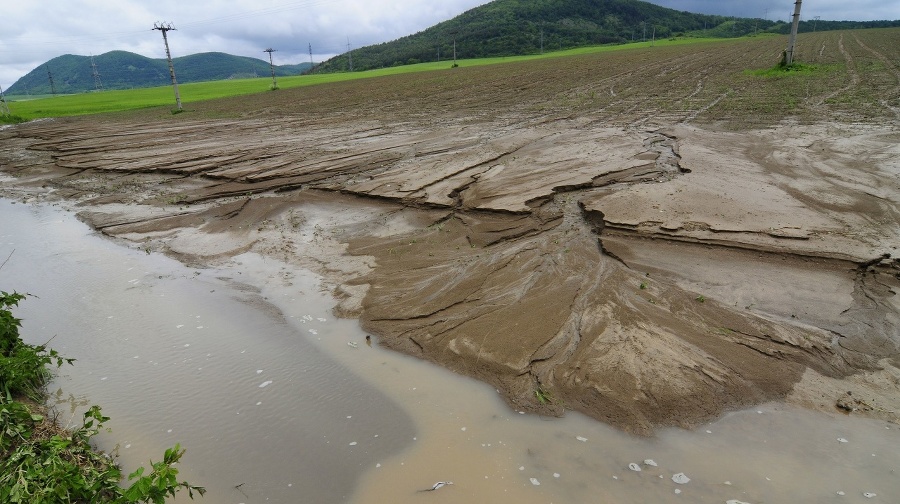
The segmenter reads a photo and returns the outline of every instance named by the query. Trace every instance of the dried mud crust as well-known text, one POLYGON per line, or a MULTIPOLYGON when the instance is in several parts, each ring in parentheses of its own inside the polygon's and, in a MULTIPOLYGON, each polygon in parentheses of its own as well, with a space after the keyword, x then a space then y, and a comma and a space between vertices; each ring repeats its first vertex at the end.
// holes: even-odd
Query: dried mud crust
POLYGON ((732 409, 778 398, 829 410, 849 392, 863 405, 852 412, 897 421, 900 408, 900 299, 900 165, 900 132, 892 122, 900 90, 895 47, 885 43, 881 30, 851 36, 829 33, 806 38, 810 58, 838 67, 815 79, 774 83, 745 74, 746 64, 771 65, 781 42, 766 40, 618 53, 344 83, 192 105, 178 117, 143 111, 134 115, 35 122, 0 131, 1 194, 26 201, 63 200, 75 205, 80 217, 105 234, 195 265, 212 264, 250 250, 322 273, 339 299, 337 313, 357 317, 385 345, 492 383, 516 409, 556 414, 572 408, 631 432, 648 433, 660 425, 692 426, 732 409), (793 91, 804 96, 795 109, 772 109, 793 91), (866 88, 861 71, 878 83, 866 88), (855 107, 869 93, 878 98, 855 107), (863 63, 878 60, 878 72, 863 63))

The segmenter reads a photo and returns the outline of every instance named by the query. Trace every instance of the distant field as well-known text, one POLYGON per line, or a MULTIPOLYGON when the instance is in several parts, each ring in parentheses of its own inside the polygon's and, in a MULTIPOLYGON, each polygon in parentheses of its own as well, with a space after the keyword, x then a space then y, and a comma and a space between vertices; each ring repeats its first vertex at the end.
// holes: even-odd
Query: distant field
MULTIPOLYGON (((48 96, 7 96, 12 114, 29 119, 83 115, 167 106, 174 108, 175 102, 171 86, 126 90, 116 90, 70 95, 48 96)), ((180 95, 184 107, 189 108, 190 103, 227 97, 269 92, 271 77, 179 84, 180 95)), ((400 74, 449 69, 451 61, 443 61, 401 66, 361 72, 324 74, 305 76, 279 77, 277 81, 280 89, 284 89, 400 74)), ((642 49, 651 46, 650 41, 621 45, 588 47, 548 53, 538 55, 458 60, 458 65, 466 67, 479 66, 607 52, 642 49)), ((717 42, 722 43, 723 39, 707 39, 686 38, 658 40, 651 44, 661 47, 717 42)), ((728 39, 733 42, 742 39, 728 39)))

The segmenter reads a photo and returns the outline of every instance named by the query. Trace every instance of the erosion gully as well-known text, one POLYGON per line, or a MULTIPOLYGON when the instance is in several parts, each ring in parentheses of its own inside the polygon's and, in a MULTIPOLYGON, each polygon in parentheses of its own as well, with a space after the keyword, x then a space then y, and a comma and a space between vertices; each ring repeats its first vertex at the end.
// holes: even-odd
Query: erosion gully
POLYGON ((182 477, 209 490, 203 503, 291 502, 614 502, 782 502, 800 497, 818 502, 892 502, 900 493, 900 429, 894 424, 801 410, 775 403, 729 414, 694 431, 664 430, 649 438, 629 436, 578 414, 549 418, 511 411, 490 387, 368 343, 356 321, 335 319, 330 312, 332 301, 312 274, 248 253, 217 269, 193 269, 163 256, 129 248, 99 236, 61 207, 27 205, 0 199, 0 255, 9 259, 0 272, 1 289, 31 294, 17 312, 29 343, 48 343, 77 362, 61 369, 49 389, 60 422, 75 424, 89 404, 100 404, 112 419, 97 441, 100 448, 118 456, 126 472, 161 456, 164 449, 180 442, 188 450, 180 468, 182 477), (454 483, 429 491, 440 480, 454 483))

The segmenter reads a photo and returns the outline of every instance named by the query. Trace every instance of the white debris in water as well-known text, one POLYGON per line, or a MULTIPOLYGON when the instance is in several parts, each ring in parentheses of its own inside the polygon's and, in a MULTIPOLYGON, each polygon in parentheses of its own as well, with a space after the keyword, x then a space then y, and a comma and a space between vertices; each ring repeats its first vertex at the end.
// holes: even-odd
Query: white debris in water
POLYGON ((308 332, 314 335, 316 335, 319 333, 314 329, 309 329, 308 332))
POLYGON ((167 432, 168 433, 172 433, 172 429, 168 429, 167 432))
POLYGON ((729 481, 725 481, 724 484, 727 485, 731 485, 733 484, 729 481))
POLYGON ((735 499, 730 500, 726 501, 726 504, 749 504, 749 503, 737 500, 735 499))
POLYGON ((686 484, 691 480, 683 473, 678 473, 672 476, 672 481, 678 484, 686 484))
POLYGON ((848 443, 848 440, 844 438, 838 438, 837 441, 841 443, 848 443))
POLYGON ((263 403, 261 402, 257 402, 256 405, 257 406, 261 405, 263 403))
POLYGON ((260 374, 264 371, 261 369, 257 370, 256 371, 257 374, 260 374))
POLYGON ((614 481, 615 480, 618 480, 619 479, 618 476, 613 476, 614 481))
POLYGON ((184 344, 184 346, 185 348, 190 347, 190 344, 184 344))
POLYGON ((844 491, 837 491, 836 494, 842 496, 846 495, 844 491))
POLYGON ((184 324, 180 324, 176 326, 176 328, 180 328, 184 327, 184 324))
POLYGON ((345 418, 350 419, 353 417, 350 415, 349 415, 345 418))
POLYGON ((520 466, 519 469, 520 471, 524 471, 525 469, 525 467, 524 466, 520 466))
POLYGON ((350 442, 349 445, 350 446, 356 446, 358 444, 355 440, 354 442, 350 442))
POLYGON ((712 431, 710 430, 706 430, 707 435, 708 434, 712 434, 712 431))
POLYGON ((877 496, 877 494, 869 492, 864 492, 863 495, 864 497, 869 498, 873 498, 877 496))
POLYGON ((131 446, 130 442, 128 445, 127 443, 124 447, 125 449, 129 449, 131 446))
POLYGON ((681 492, 681 490, 679 489, 675 489, 674 492, 676 494, 680 494, 681 492))
POLYGON ((576 438, 578 441, 585 442, 589 439, 581 436, 576 436, 576 438))
POLYGON ((461 431, 465 432, 467 429, 466 427, 462 427, 461 430, 461 431))
POLYGON ((381 466, 381 464, 380 463, 376 463, 376 468, 380 468, 381 466))
POLYGON ((132 359, 137 359, 140 357, 136 355, 132 357, 134 358, 132 359))
POLYGON ((346 344, 352 348, 358 348, 358 343, 354 342, 349 342, 346 344))
POLYGON ((553 477, 556 478, 560 478, 561 475, 558 473, 553 473, 553 477))
POLYGON ((205 327, 201 325, 202 326, 198 326, 195 328, 199 329, 203 329, 205 327))
POLYGON ((263 388, 273 383, 271 380, 266 380, 268 381, 265 381, 259 385, 259 388, 263 388))
POLYGON ((629 463, 628 467, 629 467, 630 470, 637 472, 641 472, 642 470, 640 466, 636 463, 629 463))
POLYGON ((645 459, 643 462, 644 464, 648 466, 656 467, 659 465, 652 459, 645 459))
POLYGON ((530 480, 531 484, 535 486, 540 486, 541 483, 540 482, 537 478, 531 477, 530 480))
POLYGON ((104 381, 108 379, 108 377, 103 377, 99 380, 104 381))
POLYGON ((319 317, 316 319, 320 322, 325 322, 328 320, 325 318, 319 317))

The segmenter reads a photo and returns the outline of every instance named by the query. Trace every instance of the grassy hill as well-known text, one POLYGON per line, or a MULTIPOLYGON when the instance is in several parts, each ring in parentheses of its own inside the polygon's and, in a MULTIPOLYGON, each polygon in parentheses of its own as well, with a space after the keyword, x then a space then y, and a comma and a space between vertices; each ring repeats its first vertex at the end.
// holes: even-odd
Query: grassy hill
MULTIPOLYGON (((788 33, 791 27, 787 22, 697 14, 665 8, 639 0, 495 0, 420 32, 389 42, 352 50, 352 70, 361 70, 453 59, 454 46, 458 58, 475 58, 522 55, 601 44, 614 44, 679 36, 696 36, 726 38, 738 37, 756 33, 788 33)), ((816 20, 802 23, 801 31, 900 26, 898 21, 857 23, 816 20)), ((315 67, 316 72, 349 71, 351 57, 343 53, 315 67)))
MULTIPOLYGON (((59 94, 80 93, 94 90, 98 87, 93 74, 92 59, 88 56, 64 55, 52 59, 36 68, 20 79, 5 92, 10 95, 42 95, 51 93, 48 70, 53 77, 53 90, 59 94)), ((167 63, 164 59, 154 59, 124 51, 112 51, 92 58, 99 76, 103 90, 115 90, 159 86, 171 83, 167 63)), ((270 62, 255 58, 236 56, 218 52, 209 52, 174 58, 173 62, 179 83, 183 83, 254 77, 266 77, 271 75, 270 62)), ((297 65, 276 66, 276 76, 298 75, 310 67, 309 63, 297 65)))

